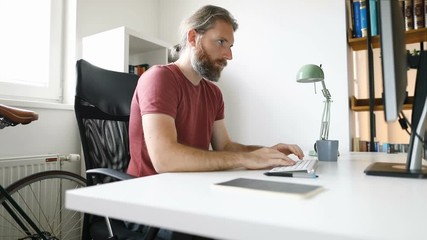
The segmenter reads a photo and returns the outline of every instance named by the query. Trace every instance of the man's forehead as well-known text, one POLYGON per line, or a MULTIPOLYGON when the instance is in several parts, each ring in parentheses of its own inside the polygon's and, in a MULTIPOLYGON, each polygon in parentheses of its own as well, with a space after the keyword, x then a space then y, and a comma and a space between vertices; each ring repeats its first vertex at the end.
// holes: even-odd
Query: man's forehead
POLYGON ((212 28, 205 32, 205 34, 207 34, 217 38, 223 39, 227 41, 231 44, 235 43, 234 42, 234 30, 231 24, 223 20, 219 20, 216 20, 212 28))

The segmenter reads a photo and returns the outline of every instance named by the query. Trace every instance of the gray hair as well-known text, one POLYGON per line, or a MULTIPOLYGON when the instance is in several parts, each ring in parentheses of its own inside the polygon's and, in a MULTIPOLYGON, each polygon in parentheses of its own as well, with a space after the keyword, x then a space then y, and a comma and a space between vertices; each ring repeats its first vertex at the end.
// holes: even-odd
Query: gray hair
POLYGON ((178 56, 182 50, 186 48, 187 38, 187 33, 190 29, 194 29, 197 33, 202 34, 214 27, 215 20, 222 20, 228 23, 232 26, 234 31, 237 31, 238 25, 236 19, 231 15, 229 11, 223 8, 216 6, 210 5, 206 5, 198 10, 191 16, 181 23, 181 43, 173 46, 171 52, 172 56, 178 56))

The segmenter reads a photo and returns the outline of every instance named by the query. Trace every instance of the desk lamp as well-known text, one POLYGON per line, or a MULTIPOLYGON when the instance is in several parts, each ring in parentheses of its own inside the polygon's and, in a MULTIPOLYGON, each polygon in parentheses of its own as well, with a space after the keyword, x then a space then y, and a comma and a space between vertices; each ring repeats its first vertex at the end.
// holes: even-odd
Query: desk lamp
MULTIPOLYGON (((324 80, 324 74, 320 64, 319 66, 312 64, 307 64, 300 68, 297 74, 296 80, 300 83, 311 83, 322 82, 322 92, 325 98, 324 104, 324 108, 322 116, 320 133, 319 140, 328 140, 330 121, 330 106, 332 101, 331 99, 331 95, 329 91, 326 87, 324 80)), ((310 153, 310 155, 317 155, 314 153, 310 153)))

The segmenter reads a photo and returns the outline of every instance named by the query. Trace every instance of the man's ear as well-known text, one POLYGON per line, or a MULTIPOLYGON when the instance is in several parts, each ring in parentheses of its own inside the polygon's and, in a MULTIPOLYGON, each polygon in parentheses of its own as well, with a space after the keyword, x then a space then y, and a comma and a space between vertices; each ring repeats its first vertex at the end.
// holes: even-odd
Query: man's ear
POLYGON ((188 41, 191 47, 192 45, 192 47, 196 46, 197 38, 197 32, 193 29, 192 29, 188 31, 187 36, 188 41))

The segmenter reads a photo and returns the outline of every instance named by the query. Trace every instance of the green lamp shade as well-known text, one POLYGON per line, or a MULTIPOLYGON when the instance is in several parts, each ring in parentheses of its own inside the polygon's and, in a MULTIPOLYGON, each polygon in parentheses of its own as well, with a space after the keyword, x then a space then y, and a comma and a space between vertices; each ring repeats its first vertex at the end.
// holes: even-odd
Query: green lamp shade
POLYGON ((324 75, 323 71, 321 67, 313 64, 307 64, 300 68, 300 69, 297 74, 296 81, 302 83, 309 83, 316 82, 324 80, 324 75))

